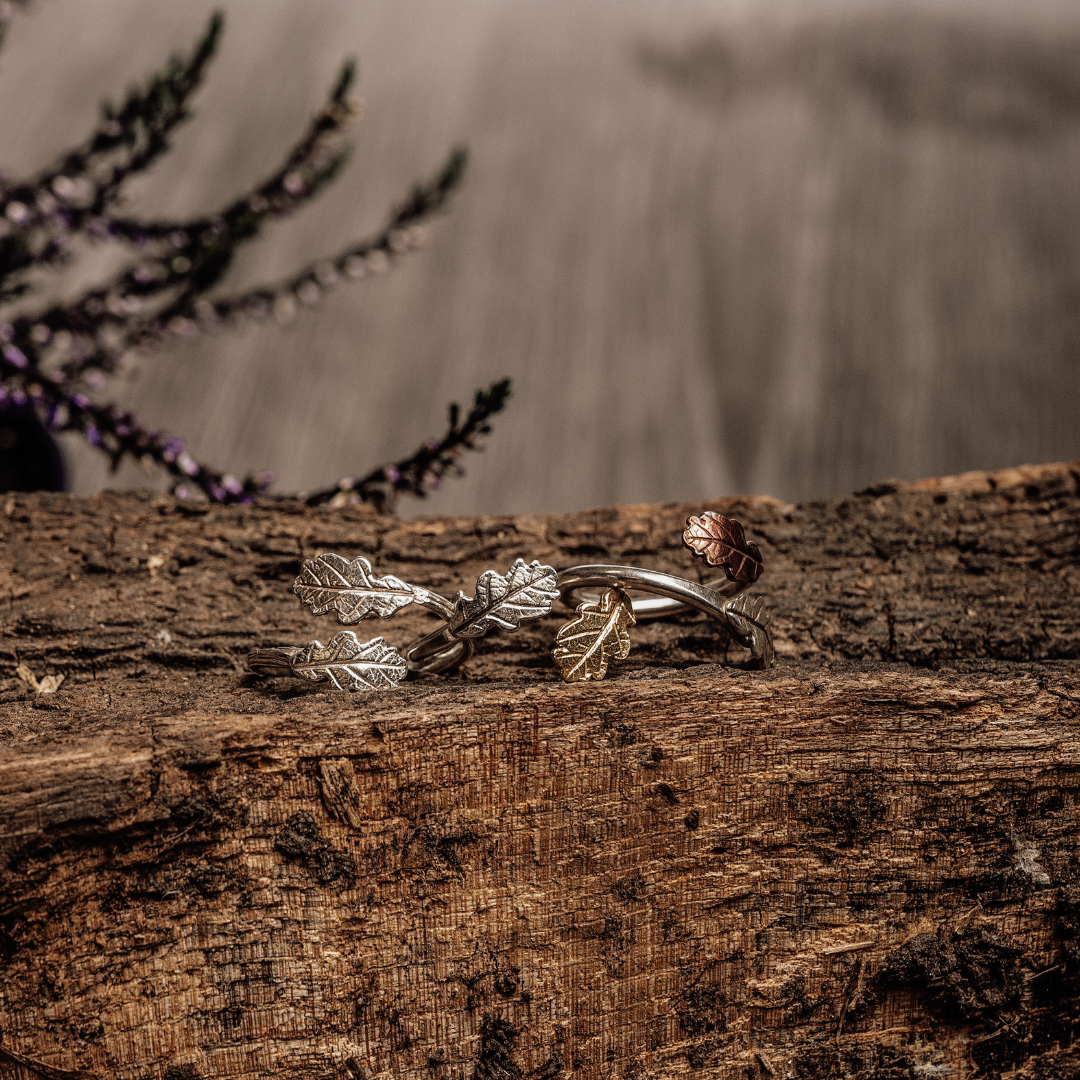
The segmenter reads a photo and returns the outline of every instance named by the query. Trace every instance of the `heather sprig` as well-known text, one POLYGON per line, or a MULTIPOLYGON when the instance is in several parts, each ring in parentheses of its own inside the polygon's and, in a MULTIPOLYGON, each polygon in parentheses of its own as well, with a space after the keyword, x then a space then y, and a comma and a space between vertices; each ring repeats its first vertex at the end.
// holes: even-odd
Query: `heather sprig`
POLYGON ((359 502, 370 503, 383 513, 392 512, 399 494, 408 494, 422 498, 431 490, 439 487, 444 476, 462 474, 458 459, 464 451, 480 449, 482 437, 490 433, 489 419, 503 409, 511 394, 511 381, 505 378, 476 393, 473 406, 462 421, 460 407, 455 402, 449 406, 448 429, 442 437, 425 443, 410 457, 376 469, 360 479, 345 477, 334 486, 308 495, 305 502, 310 506, 330 505, 337 506, 359 502))
MULTIPOLYGON (((201 493, 214 502, 246 501, 267 489, 273 477, 264 472, 239 480, 195 460, 179 438, 159 434, 116 406, 90 400, 111 374, 126 367, 135 354, 150 352, 171 335, 186 337, 238 324, 243 316, 288 322, 301 305, 313 307, 343 283, 385 270, 397 256, 423 244, 426 220, 442 209, 461 180, 466 151, 457 148, 432 180, 416 186, 378 233, 308 266, 285 280, 214 298, 205 295, 222 281, 239 247, 271 223, 307 205, 339 172, 349 153, 340 136, 359 111, 350 91, 356 72, 351 61, 345 64, 324 105, 277 170, 212 216, 180 221, 141 221, 117 213, 124 181, 148 168, 169 149, 171 133, 191 115, 190 99, 201 83, 220 39, 224 19, 216 13, 188 57, 175 57, 143 87, 130 91, 121 107, 103 106, 101 124, 85 142, 27 181, 0 181, 0 407, 34 409, 52 431, 77 431, 108 456, 114 468, 127 458, 154 463, 169 473, 176 494, 201 493), (72 259, 75 238, 128 245, 136 258, 111 279, 68 301, 4 316, 2 309, 31 292, 39 275, 72 259)), ((369 501, 388 511, 401 491, 421 496, 447 474, 460 472, 456 457, 489 430, 486 419, 501 409, 510 392, 507 380, 477 394, 475 406, 461 424, 454 405, 448 434, 397 465, 382 467, 348 490, 348 501, 369 501)), ((0 41, 13 8, 0 0, 0 41)), ((323 499, 313 495, 313 503, 332 502, 347 490, 340 485, 323 499)))
POLYGON ((26 181, 0 184, 4 236, 0 240, 0 302, 13 299, 29 290, 26 273, 34 268, 61 264, 69 255, 70 238, 79 232, 98 239, 119 235, 110 226, 107 213, 118 198, 123 181, 149 167, 169 149, 172 130, 192 115, 187 103, 201 83, 207 67, 216 50, 223 25, 223 16, 215 13, 189 58, 173 57, 164 70, 152 76, 145 87, 131 90, 121 108, 103 103, 101 124, 84 143, 61 156, 59 160, 26 181))

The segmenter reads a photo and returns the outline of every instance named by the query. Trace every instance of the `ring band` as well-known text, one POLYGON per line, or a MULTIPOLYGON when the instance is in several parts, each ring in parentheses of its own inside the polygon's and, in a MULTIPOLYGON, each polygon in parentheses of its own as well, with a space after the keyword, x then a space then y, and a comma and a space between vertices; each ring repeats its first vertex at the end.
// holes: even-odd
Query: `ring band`
MULTIPOLYGON (((472 639, 458 639, 446 648, 429 656, 422 662, 407 657, 408 677, 442 673, 458 666, 470 658, 476 648, 472 639)), ((252 650, 247 657, 247 666, 253 673, 269 677, 295 677, 293 663, 303 650, 291 647, 269 647, 252 650)))
MULTIPOLYGON (((689 606, 722 623, 737 642, 750 650, 754 661, 761 668, 771 668, 775 654, 763 598, 745 595, 748 581, 731 581, 717 589, 653 570, 613 564, 590 564, 570 568, 558 574, 557 585, 563 604, 576 607, 579 618, 571 626, 576 628, 581 622, 580 638, 586 636, 590 629, 586 624, 598 614, 610 615, 611 627, 617 619, 616 605, 623 605, 631 625, 638 620, 640 610, 649 618, 672 613, 689 606), (591 588, 605 590, 599 601, 575 601, 578 591, 591 588), (648 600, 631 601, 628 590, 658 594, 661 602, 653 604, 648 600)), ((571 675, 564 670, 565 681, 576 681, 581 678, 604 678, 602 666, 593 674, 579 675, 572 650, 560 649, 557 643, 554 657, 561 667, 564 661, 570 666, 571 675)), ((619 651, 612 652, 612 658, 625 656, 620 639, 619 651)), ((596 641, 588 650, 592 656, 601 643, 596 641)), ((560 642, 569 628, 564 626, 556 643, 560 642)))
MULTIPOLYGON (((667 594, 642 596, 633 594, 646 590, 638 586, 623 586, 631 601, 632 610, 638 622, 670 616, 684 611, 691 602, 667 594)), ((562 603, 573 608, 583 601, 597 602, 601 595, 600 591, 591 591, 586 583, 578 583, 568 587, 560 585, 562 603)), ((702 583, 699 587, 727 599, 733 598, 749 588, 748 582, 732 582, 725 578, 714 578, 702 583)), ((617 567, 621 569, 633 570, 637 573, 655 573, 628 567, 617 567)), ((574 567, 574 571, 591 570, 597 566, 574 567)), ((671 577, 672 581, 683 582, 683 579, 671 577)), ((607 564, 595 564, 611 569, 607 564)))
POLYGON ((362 644, 350 630, 335 636, 325 648, 318 642, 311 642, 306 647, 286 646, 268 647, 252 650, 247 657, 247 667, 252 673, 267 677, 290 677, 312 682, 329 682, 335 690, 378 690, 394 688, 403 678, 444 672, 458 666, 472 655, 475 646, 471 639, 457 640, 427 656, 422 663, 410 660, 380 638, 362 644))
POLYGON ((661 572, 614 564, 591 564, 578 566, 559 572, 558 586, 562 602, 573 609, 583 600, 595 601, 595 596, 584 593, 576 598, 577 591, 591 588, 605 589, 615 587, 628 591, 641 591, 659 595, 633 599, 632 607, 635 618, 655 618, 671 614, 690 606, 725 624, 729 623, 725 602, 744 590, 748 584, 741 582, 724 582, 724 589, 711 588, 711 584, 701 585, 661 572))

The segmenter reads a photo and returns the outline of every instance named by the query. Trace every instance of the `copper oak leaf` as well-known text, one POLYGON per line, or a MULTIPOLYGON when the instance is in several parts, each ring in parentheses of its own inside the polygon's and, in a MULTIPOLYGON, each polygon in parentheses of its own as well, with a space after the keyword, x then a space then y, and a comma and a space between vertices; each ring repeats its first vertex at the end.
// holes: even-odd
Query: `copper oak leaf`
POLYGON ((425 603, 433 596, 426 590, 408 584, 392 576, 376 577, 368 560, 362 557, 349 561, 336 554, 328 553, 304 562, 292 590, 314 615, 323 615, 332 610, 336 612, 341 623, 348 625, 376 615, 385 619, 412 602, 425 603))
POLYGON ((553 602, 559 595, 556 572, 552 567, 540 564, 537 560, 528 565, 521 559, 516 559, 505 577, 489 569, 478 577, 474 598, 459 591, 455 602, 457 610, 448 623, 447 630, 452 637, 460 639, 482 636, 494 627, 509 631, 517 630, 521 621, 542 616, 550 612, 553 602))
POLYGON ((764 612, 764 599, 743 594, 725 604, 725 613, 733 634, 740 643, 751 650, 751 655, 762 669, 770 668, 774 661, 774 649, 768 625, 770 620, 768 614, 764 612))
POLYGON ((601 680, 605 677, 610 660, 624 659, 629 653, 631 647, 628 628, 636 623, 629 597, 621 589, 613 588, 605 591, 598 601, 585 601, 577 607, 577 618, 562 627, 557 634, 552 656, 561 669, 564 682, 601 680))
POLYGON ((749 583, 756 581, 763 569, 763 560, 759 549, 754 542, 746 540, 742 525, 736 520, 706 510, 700 517, 690 516, 683 534, 683 543, 697 557, 703 558, 709 566, 724 567, 728 580, 749 583))
POLYGON ((325 647, 318 641, 309 642, 291 661, 292 672, 298 677, 313 682, 328 680, 337 691, 370 691, 394 688, 407 674, 407 661, 380 636, 362 644, 353 631, 342 631, 333 637, 325 647))

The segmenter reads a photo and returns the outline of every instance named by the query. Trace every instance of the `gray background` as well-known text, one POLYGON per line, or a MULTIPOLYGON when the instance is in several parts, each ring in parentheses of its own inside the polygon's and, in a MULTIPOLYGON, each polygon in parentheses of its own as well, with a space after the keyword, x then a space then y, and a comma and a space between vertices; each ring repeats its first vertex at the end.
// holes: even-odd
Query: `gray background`
MULTIPOLYGON (((344 55, 358 57, 365 105, 348 170, 313 206, 251 244, 229 277, 228 289, 275 277, 376 227, 413 181, 430 174, 459 140, 473 153, 465 186, 425 250, 402 260, 391 274, 352 285, 294 323, 171 343, 102 395, 132 405, 147 422, 185 437, 198 457, 235 472, 275 469, 278 492, 312 488, 405 454, 443 428, 445 404, 507 373, 516 391, 484 454, 467 458, 467 475, 408 512, 554 511, 607 503, 699 499, 751 491, 793 500, 841 493, 872 482, 1077 457, 1080 438, 1080 4, 1042 0, 921 3, 633 0, 188 0, 41 0, 15 21, 0 60, 0 160, 11 174, 32 171, 91 128, 100 98, 113 97, 194 41, 214 6, 228 15, 222 50, 171 155, 131 187, 131 212, 191 215, 224 203, 273 168, 323 99, 344 55)), ((100 458, 74 440, 66 442, 76 492, 162 483, 131 466, 111 477, 100 458)), ((67 290, 107 266, 101 253, 60 283, 67 290)))

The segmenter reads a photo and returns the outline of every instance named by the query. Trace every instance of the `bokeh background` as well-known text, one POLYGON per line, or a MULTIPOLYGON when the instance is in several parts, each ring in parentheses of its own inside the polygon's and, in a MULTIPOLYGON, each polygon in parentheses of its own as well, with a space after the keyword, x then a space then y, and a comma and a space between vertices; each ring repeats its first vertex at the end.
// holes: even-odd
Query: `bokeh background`
MULTIPOLYGON (((275 278, 376 228, 414 181, 431 174, 459 141, 472 151, 466 183, 424 250, 403 259, 390 274, 357 283, 291 323, 175 342, 106 390, 155 426, 183 436, 197 457, 235 473, 272 468, 280 492, 311 489, 404 455, 443 429, 446 405, 507 374, 516 390, 484 453, 466 459, 467 476, 403 512, 551 512, 617 502, 694 500, 753 491, 792 500, 835 495, 876 482, 1080 456, 1080 6, 1073 0, 877 2, 870 0, 346 0, 39 0, 15 19, 0 58, 0 161, 11 175, 35 170, 92 128, 101 98, 114 98, 196 39, 213 9, 226 11, 224 44, 171 155, 130 189, 129 211, 155 216, 193 214, 220 206, 274 168, 322 100, 345 55, 358 58, 365 106, 348 169, 316 203, 245 249, 226 289, 275 278)), ((73 439, 64 442, 74 491, 161 484, 132 466, 112 476, 95 452, 73 439)), ((99 262, 60 283, 73 289, 99 262)))

